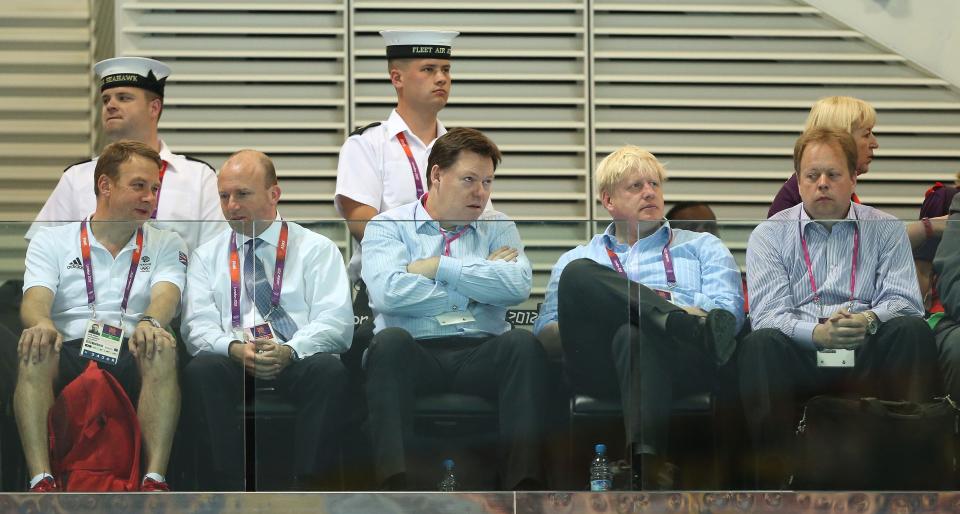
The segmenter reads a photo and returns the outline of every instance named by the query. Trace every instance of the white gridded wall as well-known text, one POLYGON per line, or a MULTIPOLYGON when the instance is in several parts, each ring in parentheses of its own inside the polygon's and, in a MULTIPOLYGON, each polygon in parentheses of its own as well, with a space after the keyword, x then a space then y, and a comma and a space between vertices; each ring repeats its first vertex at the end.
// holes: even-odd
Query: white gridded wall
MULTIPOLYGON (((91 58, 91 14, 87 0, 33 0, 29 2, 12 1, 0 2, 0 182, 0 220, 32 220, 68 164, 91 156, 92 134, 91 109, 93 92, 90 76, 91 58)), ((24 223, 10 223, 0 226, 0 279, 22 277, 23 261, 26 245, 23 236, 26 228, 24 223)))
POLYGON ((464 0, 405 2, 381 2, 355 0, 352 8, 353 90, 354 124, 360 126, 386 118, 396 102, 395 91, 387 79, 384 44, 378 31, 384 28, 417 28, 454 29, 461 32, 454 45, 452 67, 452 90, 449 103, 439 116, 447 127, 465 126, 482 130, 497 143, 503 153, 492 196, 495 207, 516 219, 534 270, 534 295, 543 295, 553 263, 561 253, 587 237, 589 210, 589 150, 587 110, 587 3, 543 0, 519 2, 479 2, 464 0), (537 223, 532 220, 550 220, 550 223, 537 223))
MULTIPOLYGON (((947 180, 960 166, 960 96, 942 80, 912 68, 901 56, 885 51, 866 40, 860 33, 843 28, 803 2, 788 0, 675 0, 655 2, 593 2, 594 142, 598 158, 626 142, 648 148, 668 165, 667 201, 708 201, 720 219, 764 219, 770 202, 792 170, 792 148, 814 100, 828 95, 851 95, 870 101, 878 110, 877 134, 881 145, 868 173, 859 180, 858 194, 866 202, 906 219, 917 218, 924 191, 936 180, 947 180)), ((741 261, 752 222, 723 230, 722 236, 741 261)))
MULTIPOLYGON (((495 206, 518 219, 536 271, 535 289, 541 292, 550 266, 560 253, 589 236, 584 220, 607 217, 595 202, 590 173, 598 158, 625 142, 649 148, 668 164, 667 201, 700 200, 710 202, 720 218, 759 219, 792 167, 791 151, 812 102, 825 95, 848 94, 866 99, 878 107, 880 146, 870 173, 862 178, 857 192, 865 201, 905 218, 915 218, 923 191, 935 180, 947 180, 960 166, 960 95, 951 87, 796 0, 527 1, 519 2, 321 0, 285 2, 217 0, 116 0, 116 54, 158 57, 174 66, 160 130, 172 148, 219 166, 229 153, 244 146, 262 149, 276 158, 284 192, 283 214, 298 219, 338 219, 333 204, 337 150, 350 129, 386 118, 395 101, 387 76, 378 29, 406 27, 455 29, 463 32, 456 42, 451 101, 440 117, 447 126, 471 126, 488 132, 505 152, 494 193, 495 206), (546 226, 529 222, 537 218, 556 221, 546 226)), ((34 105, 41 114, 25 124, 2 120, 0 151, 6 152, 2 166, 9 216, 32 217, 65 164, 89 152, 78 120, 90 119, 84 102, 90 88, 85 44, 77 31, 50 31, 49 37, 33 39, 24 31, 0 34, 9 45, 54 45, 54 61, 74 75, 58 75, 43 99, 16 85, 32 80, 22 51, 3 51, 2 109, 34 105), (76 116, 69 124, 57 116, 76 116)), ((750 224, 722 232, 729 245, 741 258, 750 224)), ((347 230, 334 223, 318 228, 346 249, 347 230)))
MULTIPOLYGON (((230 153, 243 148, 263 150, 274 158, 283 191, 281 212, 290 219, 332 219, 337 217, 333 204, 338 150, 347 133, 348 117, 346 1, 330 0, 287 2, 216 0, 182 2, 116 0, 116 54, 153 57, 169 63, 174 71, 166 85, 164 110, 160 124, 161 135, 174 152, 199 158, 218 168, 230 153)), ((340 222, 316 228, 335 241, 345 250, 346 231, 340 222)))

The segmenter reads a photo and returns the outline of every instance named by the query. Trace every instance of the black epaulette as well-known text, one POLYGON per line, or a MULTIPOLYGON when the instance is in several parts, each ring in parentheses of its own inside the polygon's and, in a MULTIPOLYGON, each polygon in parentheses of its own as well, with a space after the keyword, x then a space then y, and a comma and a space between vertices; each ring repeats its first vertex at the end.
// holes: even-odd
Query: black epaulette
POLYGON ((201 163, 205 165, 216 173, 216 168, 215 168, 205 161, 201 159, 187 155, 183 155, 184 158, 188 160, 201 163))
POLYGON ((93 159, 87 159, 75 162, 71 164, 64 168, 63 172, 65 173, 66 171, 75 166, 83 164, 89 162, 93 161, 93 159))
POLYGON ((381 125, 381 122, 374 122, 362 127, 357 127, 354 131, 349 134, 349 136, 360 135, 364 133, 368 129, 381 125))

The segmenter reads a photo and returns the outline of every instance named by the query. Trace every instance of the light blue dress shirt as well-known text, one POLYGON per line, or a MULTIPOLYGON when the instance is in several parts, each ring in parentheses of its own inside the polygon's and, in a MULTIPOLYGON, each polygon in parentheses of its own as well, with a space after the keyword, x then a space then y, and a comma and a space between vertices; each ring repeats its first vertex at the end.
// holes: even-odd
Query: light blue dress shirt
POLYGON ((731 253, 715 235, 678 229, 672 230, 673 238, 669 246, 677 282, 673 288, 669 288, 661 252, 669 239, 671 230, 667 221, 659 229, 630 246, 617 242, 614 224, 609 225, 604 233, 595 235, 588 244, 579 246, 563 254, 553 268, 539 316, 534 326, 534 333, 538 333, 548 324, 557 320, 557 298, 559 279, 566 265, 577 259, 586 258, 613 269, 606 247, 609 243, 620 260, 629 279, 651 288, 671 292, 672 303, 682 307, 695 306, 707 311, 719 308, 729 311, 736 316, 738 331, 744 320, 742 285, 740 271, 731 253))
POLYGON ((438 222, 432 219, 420 202, 416 201, 379 214, 367 224, 362 244, 362 277, 368 289, 371 308, 375 315, 375 333, 392 326, 403 328, 415 338, 433 338, 457 335, 474 336, 497 335, 511 329, 505 318, 506 309, 527 300, 532 286, 532 271, 515 224, 499 211, 487 210, 457 239, 450 244, 450 256, 442 255, 445 241, 438 222), (407 271, 407 265, 414 261, 441 255, 435 281, 407 271), (476 320, 465 323, 442 325, 435 316, 468 311, 476 320), (490 254, 504 245, 519 250, 517 261, 486 260, 490 254))
POLYGON ((896 316, 913 315, 921 316, 924 312, 909 241, 903 222, 888 214, 868 206, 851 203, 846 220, 836 223, 829 231, 825 226, 810 219, 801 204, 778 213, 759 225, 750 236, 747 250, 748 284, 753 329, 776 328, 805 348, 814 351, 813 332, 820 318, 827 318, 844 306, 852 312, 873 311, 882 323, 896 316), (817 287, 822 301, 816 304, 800 239, 801 229, 806 240, 817 287), (855 289, 852 302, 850 289, 853 258, 854 230, 858 227, 860 240, 855 289))

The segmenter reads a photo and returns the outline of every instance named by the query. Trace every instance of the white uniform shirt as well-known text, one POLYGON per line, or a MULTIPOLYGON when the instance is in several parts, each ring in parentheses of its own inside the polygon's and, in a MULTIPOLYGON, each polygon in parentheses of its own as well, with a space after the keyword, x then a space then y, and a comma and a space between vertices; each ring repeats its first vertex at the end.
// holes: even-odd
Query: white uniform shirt
MULTIPOLYGON (((51 313, 52 321, 65 340, 81 339, 93 312, 88 306, 80 243, 80 221, 69 224, 38 229, 27 249, 23 291, 36 286, 45 287, 55 293, 51 313)), ((137 322, 149 305, 153 286, 161 281, 171 283, 183 291, 185 282, 187 260, 186 247, 182 239, 174 232, 156 228, 149 223, 143 226, 144 240, 140 262, 131 290, 123 325, 125 338, 130 336, 137 322)), ((133 252, 136 247, 136 232, 115 258, 97 239, 88 225, 96 304, 96 314, 99 321, 116 326, 120 321, 120 308, 133 252)))
MULTIPOLYGON (((406 123, 394 109, 387 121, 378 126, 369 128, 361 134, 350 136, 340 149, 337 175, 336 194, 370 206, 381 212, 418 200, 413 172, 408 159, 396 136, 403 131, 419 169, 424 193, 428 190, 427 172, 427 160, 435 140, 425 143, 410 131, 406 123)), ((354 280, 358 279, 361 259, 359 245, 355 244, 349 267, 350 277, 354 280)), ((437 126, 437 136, 445 135, 446 129, 438 119, 437 126)))
MULTIPOLYGON (((227 227, 220 207, 216 173, 205 163, 172 153, 162 140, 160 155, 168 164, 162 184, 156 226, 178 232, 191 250, 208 240, 227 227)), ((70 166, 64 173, 26 235, 27 240, 33 238, 39 228, 84 219, 96 210, 96 199, 93 180, 96 163, 95 159, 70 166)))
MULTIPOLYGON (((353 315, 350 290, 342 255, 336 245, 328 239, 292 222, 288 222, 288 245, 280 301, 280 305, 297 325, 298 330, 287 343, 302 358, 321 352, 339 354, 350 348, 353 331, 353 315)), ((192 255, 184 299, 184 312, 181 330, 188 349, 193 355, 205 351, 227 355, 230 343, 235 340, 232 324, 231 301, 231 284, 229 270, 230 239, 234 236, 234 231, 224 231, 213 240, 200 246, 192 255)), ((271 287, 281 224, 278 220, 260 234, 262 241, 257 245, 256 256, 262 260, 265 272, 270 276, 267 287, 271 287)), ((241 320, 244 328, 264 322, 246 293, 241 272, 241 320)), ((238 234, 237 243, 242 273, 246 236, 238 234)))

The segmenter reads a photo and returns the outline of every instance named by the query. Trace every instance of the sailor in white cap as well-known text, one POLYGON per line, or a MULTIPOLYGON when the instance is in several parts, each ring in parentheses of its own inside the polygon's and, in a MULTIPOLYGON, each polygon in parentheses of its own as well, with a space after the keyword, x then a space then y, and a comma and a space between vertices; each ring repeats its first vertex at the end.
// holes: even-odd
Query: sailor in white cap
MULTIPOLYGON (((225 223, 185 223, 185 221, 223 221, 215 171, 207 163, 191 157, 172 153, 158 135, 158 122, 162 112, 165 83, 171 71, 169 66, 160 61, 139 57, 117 57, 98 62, 94 67, 101 93, 102 110, 101 124, 109 143, 125 139, 139 141, 159 152, 163 161, 158 206, 152 217, 157 220, 154 226, 170 229, 179 233, 191 249, 225 228, 225 223)), ((67 168, 28 232, 26 238, 30 240, 39 228, 83 219, 96 209, 96 200, 93 178, 96 158, 71 165, 67 168)))
MULTIPOLYGON (((380 32, 385 41, 389 76, 397 95, 397 105, 385 122, 375 122, 355 130, 340 149, 335 201, 338 212, 349 222, 349 229, 356 241, 348 272, 359 292, 353 308, 361 320, 370 313, 365 289, 360 281, 360 246, 367 221, 379 213, 416 200, 427 190, 427 158, 435 140, 447 131, 437 116, 447 103, 451 88, 451 45, 459 31, 400 30, 385 30, 380 32)), ((362 345, 354 345, 360 352, 362 345)), ((362 329, 354 340, 361 336, 362 329)))

